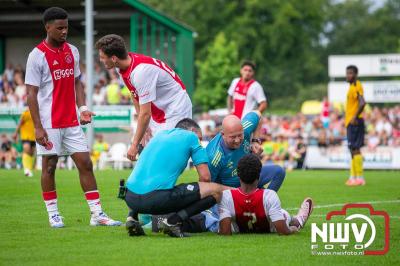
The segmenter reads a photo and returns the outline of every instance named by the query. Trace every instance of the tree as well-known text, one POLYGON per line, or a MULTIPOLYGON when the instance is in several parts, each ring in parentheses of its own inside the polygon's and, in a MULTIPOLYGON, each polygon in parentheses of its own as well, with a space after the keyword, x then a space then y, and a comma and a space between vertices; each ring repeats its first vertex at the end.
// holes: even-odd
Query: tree
MULTIPOLYGON (((256 78, 264 87, 272 107, 291 109, 299 108, 294 105, 304 97, 308 97, 309 93, 303 90, 309 90, 313 92, 317 89, 319 95, 323 84, 328 82, 327 57, 332 54, 349 54, 392 53, 398 51, 399 47, 400 26, 400 0, 386 0, 380 5, 372 5, 376 0, 287 0, 283 1, 275 0, 220 0, 216 1, 192 0, 143 0, 150 5, 171 16, 192 26, 199 34, 195 42, 197 60, 205 58, 218 33, 224 33, 225 38, 236 43, 238 48, 236 65, 243 59, 250 59, 257 64, 256 78), (289 97, 295 100, 287 104, 289 97)), ((215 88, 214 84, 209 83, 209 88, 215 88)), ((217 104, 213 103, 209 106, 217 106, 223 102, 217 104)), ((232 78, 220 76, 220 78, 232 78)))
POLYGON ((219 107, 225 107, 226 105, 227 91, 232 79, 238 72, 239 67, 238 64, 238 45, 233 41, 228 41, 223 33, 219 33, 213 42, 208 48, 206 57, 204 61, 200 60, 195 61, 198 69, 198 75, 196 89, 194 96, 194 104, 201 106, 203 111, 207 111, 219 107))

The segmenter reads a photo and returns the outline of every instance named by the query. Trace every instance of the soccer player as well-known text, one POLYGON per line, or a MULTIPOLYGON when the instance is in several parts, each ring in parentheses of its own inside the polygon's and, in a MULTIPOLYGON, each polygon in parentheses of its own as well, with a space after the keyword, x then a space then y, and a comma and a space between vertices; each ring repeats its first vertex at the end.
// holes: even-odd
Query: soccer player
POLYGON ((107 69, 118 68, 119 72, 132 95, 132 99, 138 114, 137 128, 130 147, 127 154, 128 159, 135 160, 142 140, 145 134, 154 136, 158 131, 166 129, 172 129, 182 118, 192 118, 192 103, 179 76, 168 66, 160 60, 143 55, 129 52, 127 50, 123 38, 117 35, 111 34, 103 37, 97 41, 95 46, 99 51, 99 55, 100 61, 104 64, 107 69))
POLYGON ((22 163, 24 171, 25 176, 33 177, 34 159, 35 148, 36 144, 35 139, 34 124, 29 110, 28 108, 21 113, 20 119, 13 137, 16 142, 20 132, 20 138, 22 142, 23 146, 22 163))
POLYGON ((84 90, 79 79, 80 74, 79 63, 79 53, 76 47, 66 42, 68 30, 68 15, 65 10, 57 7, 51 7, 44 12, 43 21, 47 34, 46 39, 36 46, 28 56, 25 81, 28 93, 28 103, 35 129, 35 137, 37 144, 37 155, 43 155, 41 183, 43 196, 49 217, 50 226, 55 228, 64 227, 63 220, 58 210, 55 177, 55 171, 59 156, 69 154, 78 168, 81 185, 91 212, 90 226, 102 225, 113 226, 122 224, 110 218, 103 212, 91 161, 86 138, 80 125, 90 123, 94 113, 90 112, 85 104, 84 90), (79 123, 76 106, 78 106, 80 114, 80 123, 79 123))
POLYGON ((237 168, 240 179, 240 187, 235 189, 223 191, 222 201, 218 204, 219 210, 219 234, 224 235, 230 235, 234 232, 247 233, 277 233, 281 235, 289 235, 299 231, 306 223, 313 209, 313 202, 311 198, 306 198, 303 202, 296 216, 291 217, 287 211, 283 210, 278 196, 275 191, 267 189, 258 189, 260 172, 262 166, 259 158, 252 154, 248 154, 240 159, 237 168))
POLYGON ((160 215, 174 213, 162 219, 160 227, 172 237, 184 237, 182 230, 182 223, 194 215, 198 214, 216 204, 221 195, 222 190, 227 188, 223 186, 210 182, 210 173, 207 165, 208 159, 205 149, 201 146, 200 141, 202 137, 201 129, 194 120, 186 118, 178 122, 175 129, 161 131, 155 135, 141 154, 136 165, 127 181, 127 191, 125 200, 130 210, 126 225, 129 236, 136 236, 145 235, 138 219, 138 213, 160 215), (187 166, 189 158, 191 157, 199 176, 199 182, 176 185, 177 180, 187 166))
POLYGON ((261 114, 267 107, 267 103, 265 94, 261 85, 254 79, 256 65, 250 61, 246 61, 242 63, 240 71, 240 78, 236 78, 232 81, 230 86, 228 90, 228 96, 227 101, 228 111, 236 116, 241 119, 248 113, 252 111, 257 107, 258 110, 261 114))
POLYGON ((347 96, 345 115, 345 125, 347 129, 347 137, 348 145, 351 155, 350 176, 345 185, 352 186, 365 185, 366 183, 363 174, 363 160, 360 149, 364 144, 365 127, 363 118, 362 117, 362 112, 366 103, 363 96, 363 88, 357 77, 358 73, 358 67, 351 65, 346 68, 346 79, 350 84, 347 96))
MULTIPOLYGON (((262 150, 258 139, 252 139, 252 135, 256 130, 260 120, 261 114, 257 111, 252 111, 245 116, 242 120, 233 115, 229 115, 225 117, 222 123, 222 131, 215 136, 209 143, 206 148, 209 159, 209 166, 212 182, 220 183, 226 186, 235 187, 240 187, 240 182, 237 173, 237 165, 239 160, 245 155, 250 153, 261 154, 262 150)), ((282 167, 275 165, 264 165, 260 173, 259 188, 261 188, 269 182, 268 188, 277 192, 282 184, 285 177, 285 172, 282 167)))

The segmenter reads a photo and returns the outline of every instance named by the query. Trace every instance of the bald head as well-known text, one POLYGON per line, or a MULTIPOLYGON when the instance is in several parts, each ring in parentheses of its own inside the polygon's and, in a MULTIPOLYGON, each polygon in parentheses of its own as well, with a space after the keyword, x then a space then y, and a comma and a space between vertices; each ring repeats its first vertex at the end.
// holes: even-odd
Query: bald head
POLYGON ((233 115, 228 115, 223 119, 222 126, 222 131, 221 133, 225 143, 227 147, 231 149, 235 149, 239 148, 243 141, 243 128, 241 122, 241 121, 237 116, 233 115))
POLYGON ((237 116, 233 115, 229 115, 225 117, 222 122, 222 130, 226 135, 235 131, 239 131, 243 129, 241 123, 241 121, 237 116))

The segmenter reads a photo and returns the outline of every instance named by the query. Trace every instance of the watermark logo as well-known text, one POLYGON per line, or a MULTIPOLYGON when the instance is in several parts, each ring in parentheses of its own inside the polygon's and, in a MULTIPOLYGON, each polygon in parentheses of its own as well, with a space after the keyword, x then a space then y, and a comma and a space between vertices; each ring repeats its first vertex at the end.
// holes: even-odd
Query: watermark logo
POLYGON ((326 217, 326 221, 321 224, 311 223, 311 253, 314 255, 385 255, 389 250, 389 215, 384 211, 377 211, 369 204, 346 204, 341 210, 329 212, 326 217), (383 217, 383 226, 377 226, 377 220, 383 217), (376 248, 375 243, 383 242, 383 248, 376 248), (363 214, 367 210, 369 214, 363 214), (351 209, 352 214, 348 214, 351 209), (359 213, 353 213, 355 210, 359 213), (331 220, 335 217, 335 221, 331 220))

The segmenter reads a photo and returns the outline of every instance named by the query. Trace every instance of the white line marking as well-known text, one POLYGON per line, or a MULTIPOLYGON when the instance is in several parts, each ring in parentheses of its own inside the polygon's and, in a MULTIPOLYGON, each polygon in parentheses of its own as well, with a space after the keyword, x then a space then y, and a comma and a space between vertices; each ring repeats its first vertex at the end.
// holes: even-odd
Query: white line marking
MULTIPOLYGON (((353 203, 370 204, 385 204, 385 203, 389 204, 400 203, 400 200, 389 200, 387 201, 379 201, 361 202, 351 202, 353 203)), ((340 206, 341 207, 348 203, 337 203, 337 204, 319 205, 312 207, 315 209, 323 208, 338 207, 340 206)), ((284 210, 288 210, 287 211, 297 210, 300 208, 298 207, 296 208, 288 208, 284 210)))
MULTIPOLYGON (((311 214, 310 218, 311 217, 324 217, 325 219, 326 215, 316 214, 311 214)), ((390 216, 390 218, 395 219, 399 219, 400 217, 400 216, 390 216)))

